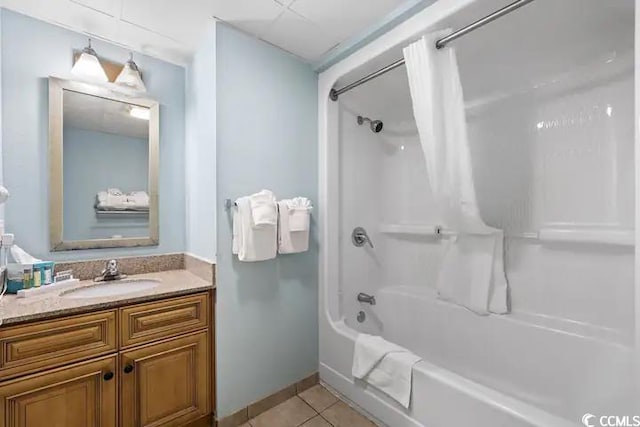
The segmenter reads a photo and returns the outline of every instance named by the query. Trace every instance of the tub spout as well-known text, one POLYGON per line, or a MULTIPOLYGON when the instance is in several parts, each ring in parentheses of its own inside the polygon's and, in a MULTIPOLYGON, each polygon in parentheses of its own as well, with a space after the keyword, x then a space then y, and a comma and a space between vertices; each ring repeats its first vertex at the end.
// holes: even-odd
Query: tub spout
POLYGON ((359 302, 366 303, 371 305, 375 305, 376 303, 375 297, 373 295, 369 295, 361 292, 357 295, 357 299, 359 302))

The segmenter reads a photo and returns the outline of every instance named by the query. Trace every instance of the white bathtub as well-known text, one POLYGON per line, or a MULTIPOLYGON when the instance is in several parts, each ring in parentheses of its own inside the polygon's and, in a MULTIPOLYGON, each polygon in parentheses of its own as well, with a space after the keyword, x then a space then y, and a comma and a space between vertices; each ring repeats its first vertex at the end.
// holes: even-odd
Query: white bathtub
POLYGON ((411 409, 407 411, 381 393, 361 382, 352 380, 350 370, 355 338, 358 332, 345 320, 327 323, 321 338, 321 377, 384 424, 394 427, 410 426, 445 427, 453 426, 510 427, 526 426, 547 427, 578 425, 582 414, 631 414, 632 370, 632 350, 626 346, 584 334, 584 325, 579 333, 535 324, 529 319, 520 319, 516 316, 479 316, 463 308, 436 299, 434 292, 428 288, 398 286, 381 289, 376 296, 377 301, 363 325, 368 332, 380 327, 380 333, 386 339, 409 349, 424 358, 414 369, 411 409))

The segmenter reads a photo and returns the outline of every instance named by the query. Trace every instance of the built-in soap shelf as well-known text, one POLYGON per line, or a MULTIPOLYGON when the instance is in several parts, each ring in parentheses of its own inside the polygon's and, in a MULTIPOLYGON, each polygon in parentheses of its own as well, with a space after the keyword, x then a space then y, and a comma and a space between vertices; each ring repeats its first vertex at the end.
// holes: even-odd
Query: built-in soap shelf
POLYGON ((419 224, 382 224, 380 227, 380 232, 386 234, 411 235, 420 235, 433 236, 440 235, 442 231, 441 227, 433 225, 419 224))
MULTIPOLYGON (((507 235, 510 238, 536 240, 542 243, 571 243, 602 244, 624 246, 635 246, 635 231, 631 229, 597 228, 577 227, 551 227, 541 229, 536 232, 528 232, 524 233, 507 235)), ((432 236, 445 236, 457 234, 455 232, 436 225, 422 224, 400 224, 386 223, 379 226, 379 231, 384 234, 397 235, 432 236)))
POLYGON ((600 228, 570 227, 565 228, 544 228, 539 230, 538 235, 538 239, 543 242, 569 242, 593 244, 602 244, 626 246, 635 246, 635 230, 629 229, 600 228))

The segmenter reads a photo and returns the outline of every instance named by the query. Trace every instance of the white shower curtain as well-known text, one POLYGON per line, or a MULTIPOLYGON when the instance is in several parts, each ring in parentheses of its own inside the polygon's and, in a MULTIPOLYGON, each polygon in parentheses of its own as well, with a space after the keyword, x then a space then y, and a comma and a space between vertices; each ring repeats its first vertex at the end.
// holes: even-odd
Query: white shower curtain
POLYGON ((480 314, 496 313, 501 314, 508 312, 507 299, 507 283, 504 271, 503 255, 503 231, 487 226, 481 219, 476 199, 462 91, 454 48, 435 49, 435 42, 450 32, 439 32, 424 37, 405 48, 404 53, 415 118, 426 162, 429 181, 443 225, 458 233, 447 242, 446 254, 438 276, 437 290, 440 297, 462 305, 480 314))

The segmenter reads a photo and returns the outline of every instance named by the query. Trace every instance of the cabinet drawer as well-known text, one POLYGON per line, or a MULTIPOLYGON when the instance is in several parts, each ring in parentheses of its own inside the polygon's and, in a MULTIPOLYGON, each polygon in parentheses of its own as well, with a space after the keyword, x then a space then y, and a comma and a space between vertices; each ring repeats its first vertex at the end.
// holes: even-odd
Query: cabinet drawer
POLYGON ((208 294, 205 293, 156 302, 137 305, 120 309, 121 329, 121 347, 127 347, 148 342, 159 339, 171 337, 209 327, 209 313, 208 294))
POLYGON ((73 362, 117 351, 116 328, 116 311, 109 311, 94 314, 73 316, 57 320, 52 320, 4 328, 0 329, 0 378, 5 379, 19 375, 59 366, 73 362))

